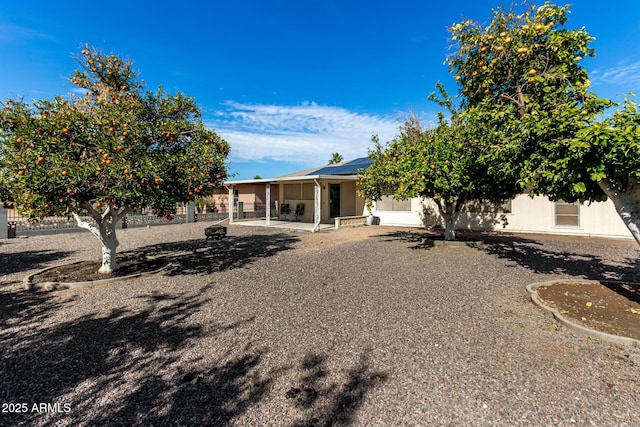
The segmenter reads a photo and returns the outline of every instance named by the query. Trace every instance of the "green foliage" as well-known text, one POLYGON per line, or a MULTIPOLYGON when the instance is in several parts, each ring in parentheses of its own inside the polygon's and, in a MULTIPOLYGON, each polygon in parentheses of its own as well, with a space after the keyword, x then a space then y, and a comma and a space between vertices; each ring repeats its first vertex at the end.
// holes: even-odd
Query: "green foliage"
POLYGON ((374 137, 375 148, 368 153, 373 160, 372 165, 360 174, 360 194, 370 201, 378 200, 384 195, 392 195, 399 199, 418 197, 430 198, 438 203, 442 214, 457 215, 467 201, 488 201, 499 203, 513 196, 517 192, 515 174, 495 162, 501 157, 494 154, 491 131, 475 115, 461 114, 453 108, 453 102, 439 84, 440 98, 432 94, 431 98, 450 110, 450 119, 440 113, 436 127, 424 129, 416 117, 411 117, 400 129, 400 135, 383 147, 374 137))
POLYGON ((494 9, 492 21, 485 27, 469 21, 454 25, 450 30, 458 49, 448 60, 450 67, 460 85, 463 109, 469 114, 475 115, 501 135, 496 154, 505 149, 512 152, 512 159, 502 156, 508 167, 520 170, 522 188, 528 188, 532 194, 544 194, 555 200, 602 200, 606 198, 598 184, 605 178, 622 177, 631 171, 640 153, 629 136, 635 133, 627 107, 616 115, 618 122, 628 120, 629 126, 624 127, 628 138, 621 137, 622 126, 608 119, 596 121, 605 110, 613 105, 611 101, 599 98, 589 90, 590 83, 587 72, 581 63, 584 58, 594 56, 596 52, 588 45, 593 39, 584 28, 571 30, 564 27, 569 9, 548 2, 537 8, 532 7, 520 14, 503 8, 494 9))
POLYGON ((336 152, 332 154, 332 158, 329 160, 328 165, 338 164, 342 162, 344 160, 343 156, 336 152))
POLYGON ((626 181, 630 178, 640 178, 640 114, 635 100, 627 97, 622 105, 615 111, 613 115, 579 130, 576 136, 567 147, 567 157, 572 158, 567 168, 575 168, 581 170, 580 181, 576 182, 583 185, 573 191, 582 199, 589 196, 587 185, 593 185, 606 179, 611 181, 616 188, 624 188, 626 181))
POLYGON ((206 129, 200 118, 200 110, 193 99, 180 93, 169 95, 161 87, 156 91, 145 91, 129 61, 125 61, 114 55, 106 55, 88 47, 82 51, 82 67, 69 80, 83 90, 83 95, 33 101, 31 105, 21 100, 8 99, 0 114, 0 186, 3 198, 13 201, 21 214, 33 219, 56 215, 69 215, 90 207, 100 211, 110 206, 117 210, 142 206, 152 207, 160 216, 172 217, 176 202, 192 200, 194 196, 204 194, 211 184, 219 183, 226 175, 226 157, 229 151, 229 145, 214 132, 206 129))
MULTIPOLYGON (((521 14, 501 7, 493 11, 493 17, 489 25, 485 27, 471 21, 465 21, 450 28, 452 38, 457 44, 457 51, 448 58, 450 69, 462 87, 463 108, 480 105, 493 107, 500 111, 517 113, 519 119, 538 110, 550 111, 560 103, 567 103, 576 108, 581 107, 594 99, 588 91, 589 82, 587 72, 579 63, 585 57, 594 56, 594 51, 587 45, 592 39, 585 30, 568 30, 561 28, 567 20, 568 6, 561 7, 548 3, 536 9, 532 8, 521 14)), ((585 115, 593 114, 593 109, 585 109, 585 115)))

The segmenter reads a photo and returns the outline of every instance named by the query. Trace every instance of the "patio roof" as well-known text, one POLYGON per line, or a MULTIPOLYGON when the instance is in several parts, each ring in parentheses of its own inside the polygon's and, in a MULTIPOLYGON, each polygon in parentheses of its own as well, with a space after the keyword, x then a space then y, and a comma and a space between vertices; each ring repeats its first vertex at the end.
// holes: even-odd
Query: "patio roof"
POLYGON ((279 177, 263 179, 254 179, 242 180, 228 181, 224 182, 224 185, 252 184, 258 184, 275 183, 291 181, 311 180, 318 179, 339 179, 343 180, 354 181, 358 179, 357 175, 305 175, 303 176, 295 176, 279 177))

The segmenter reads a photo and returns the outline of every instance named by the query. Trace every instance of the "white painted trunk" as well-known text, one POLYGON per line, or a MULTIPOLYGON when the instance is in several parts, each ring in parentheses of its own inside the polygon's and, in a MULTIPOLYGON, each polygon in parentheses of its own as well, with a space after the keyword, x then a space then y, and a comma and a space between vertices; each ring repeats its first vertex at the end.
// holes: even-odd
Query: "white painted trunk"
POLYGON ((83 220, 75 213, 73 215, 79 227, 89 230, 100 242, 102 253, 102 261, 101 266, 98 272, 106 274, 110 273, 118 268, 116 260, 116 253, 119 242, 116 235, 116 225, 125 215, 131 211, 131 208, 126 208, 119 212, 111 207, 107 207, 103 213, 98 212, 91 205, 83 205, 82 207, 87 210, 92 217, 96 221, 96 225, 90 223, 83 220))
POLYGON ((444 226, 445 230, 444 239, 448 241, 452 241, 456 239, 455 227, 457 220, 459 212, 456 211, 457 201, 450 203, 441 200, 438 204, 440 212, 444 222, 444 226))
POLYGON ((116 252, 119 242, 116 236, 115 224, 108 222, 99 227, 100 233, 99 239, 102 247, 102 264, 98 272, 106 274, 110 273, 117 269, 116 252))
POLYGON ((445 232, 444 237, 446 241, 451 241, 455 240, 456 236, 455 229, 455 222, 454 215, 452 214, 443 214, 444 221, 445 225, 445 232))
POLYGON ((614 180, 609 179, 599 182, 599 186, 613 203, 617 212, 620 216, 636 241, 640 246, 640 187, 636 178, 630 177, 627 184, 623 188, 614 180))

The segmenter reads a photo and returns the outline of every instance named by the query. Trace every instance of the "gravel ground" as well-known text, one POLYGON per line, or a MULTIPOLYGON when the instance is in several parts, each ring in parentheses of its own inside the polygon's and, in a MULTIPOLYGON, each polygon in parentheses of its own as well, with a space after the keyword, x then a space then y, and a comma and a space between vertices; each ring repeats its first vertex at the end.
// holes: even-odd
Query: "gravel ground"
POLYGON ((640 426, 640 349, 593 340, 562 327, 529 300, 525 290, 527 283, 560 278, 620 279, 640 282, 640 253, 633 242, 535 236, 501 237, 483 236, 474 246, 433 247, 422 230, 368 227, 312 234, 233 225, 224 240, 205 242, 203 230, 207 223, 122 230, 120 253, 170 256, 180 267, 167 274, 56 292, 26 292, 19 283, 25 275, 47 266, 100 257, 96 240, 86 232, 0 242, 0 425, 252 425, 314 426, 327 425, 640 426))

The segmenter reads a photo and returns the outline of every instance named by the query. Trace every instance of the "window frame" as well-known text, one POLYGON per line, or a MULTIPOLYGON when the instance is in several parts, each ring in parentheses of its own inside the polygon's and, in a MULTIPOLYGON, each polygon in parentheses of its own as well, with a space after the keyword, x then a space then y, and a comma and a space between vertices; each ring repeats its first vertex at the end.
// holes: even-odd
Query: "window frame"
POLYGON ((581 228, 581 204, 576 202, 570 203, 562 201, 555 201, 554 204, 554 227, 571 228, 581 228), (576 206, 576 213, 558 213, 558 207, 562 207, 565 206, 576 206), (558 220, 559 216, 561 218, 576 218, 576 224, 559 223, 558 220))
POLYGON ((383 195, 380 200, 376 201, 376 211, 385 212, 412 212, 411 203, 411 199, 403 200, 399 200, 395 199, 392 195, 383 195), (379 204, 382 200, 382 198, 387 198, 386 203, 391 203, 391 209, 380 209, 379 204), (408 203, 408 209, 396 209, 396 203, 401 204, 408 203))

